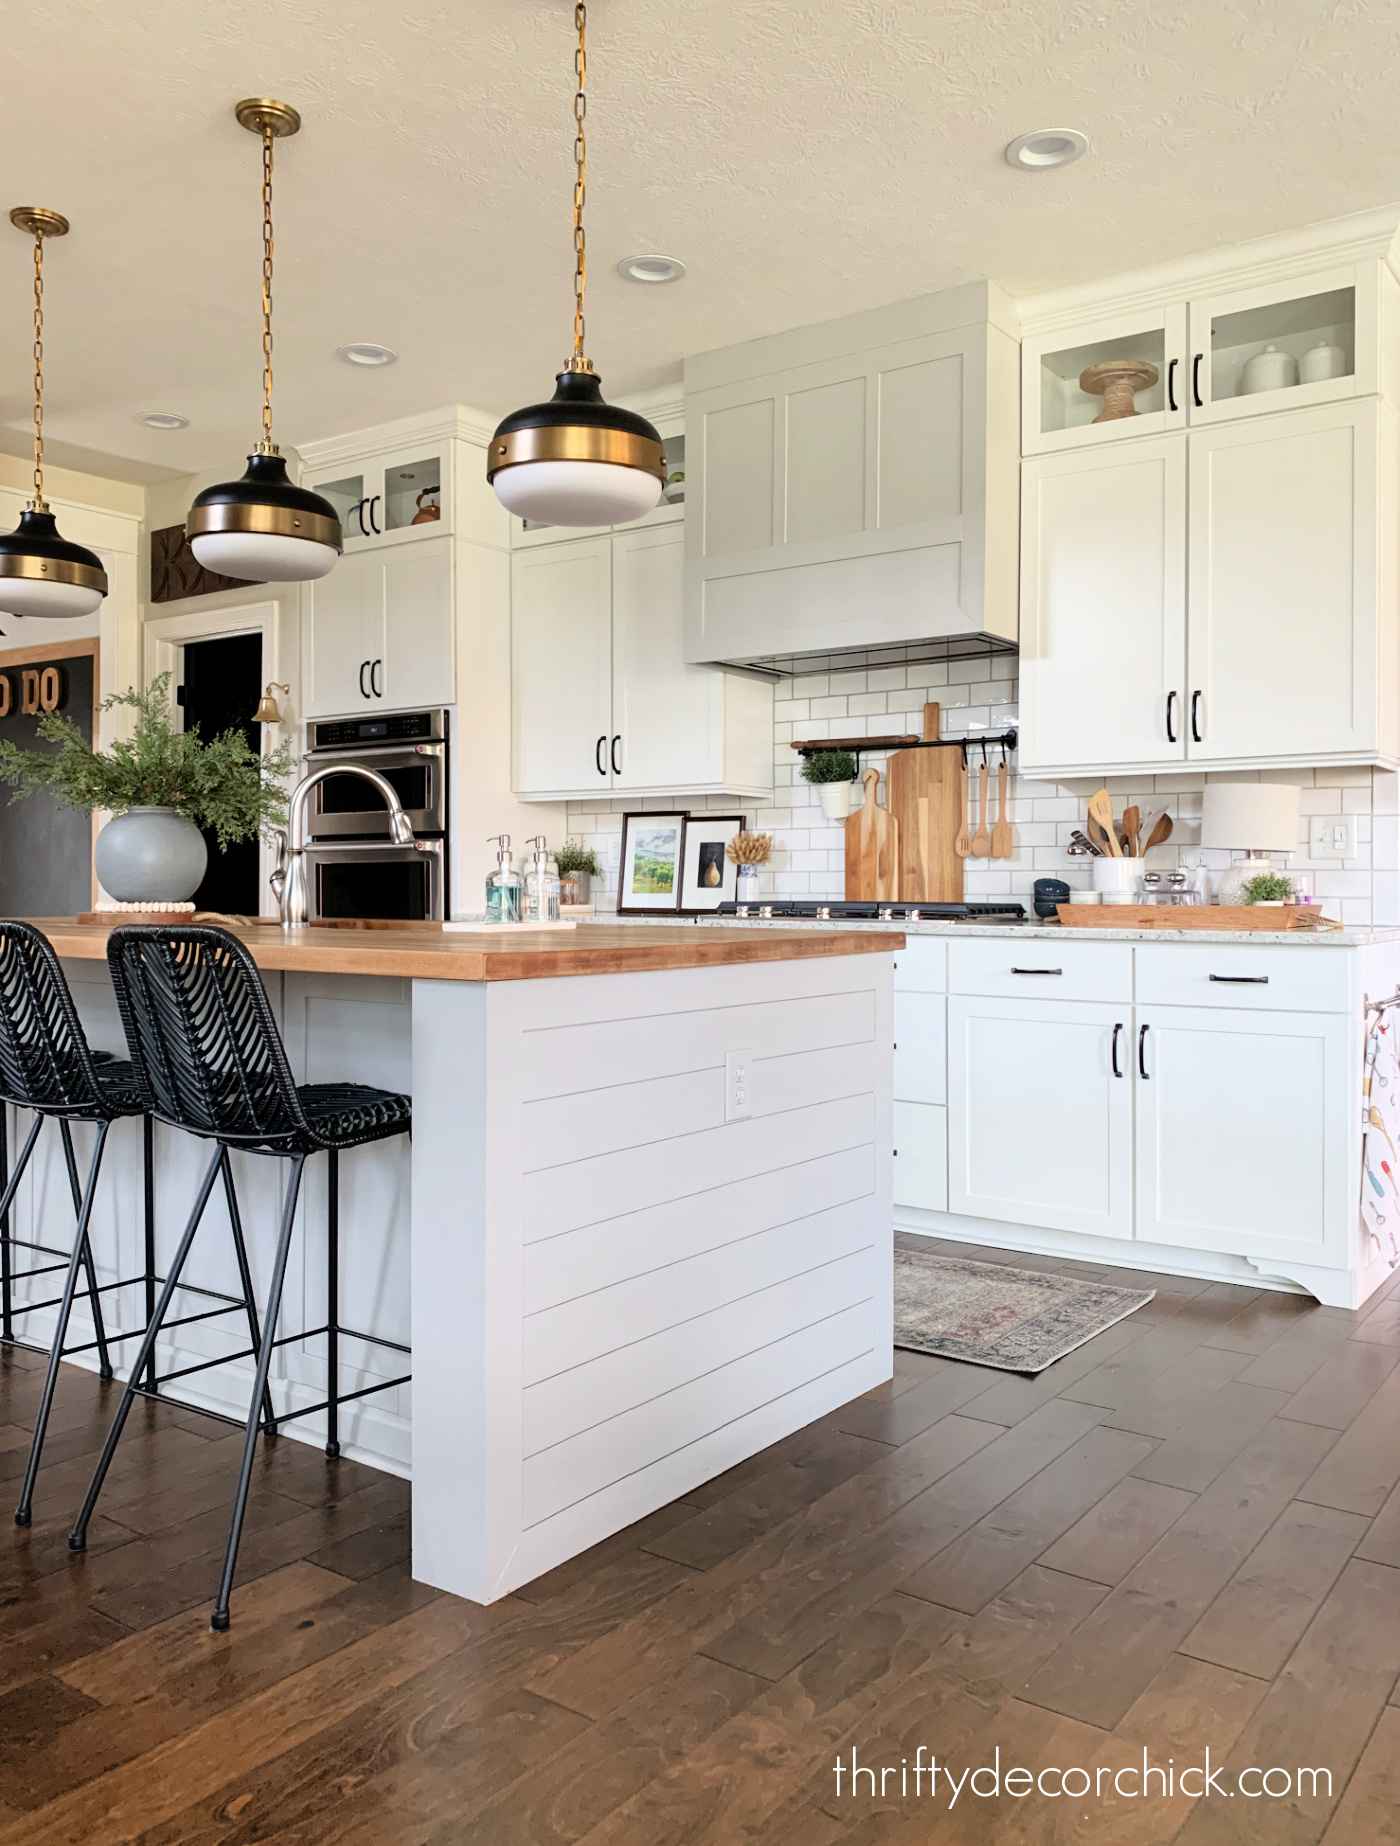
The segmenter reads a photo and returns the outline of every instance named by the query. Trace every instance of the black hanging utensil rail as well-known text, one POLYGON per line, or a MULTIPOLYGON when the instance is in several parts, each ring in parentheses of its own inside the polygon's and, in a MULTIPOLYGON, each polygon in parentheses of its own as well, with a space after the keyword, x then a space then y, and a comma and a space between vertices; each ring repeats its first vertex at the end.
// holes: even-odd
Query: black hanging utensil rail
POLYGON ((1001 748, 1003 755, 1017 748, 1018 732, 1013 728, 997 734, 926 739, 912 735, 819 739, 792 742, 791 748, 804 758, 814 754, 844 751, 857 755, 906 749, 960 748, 966 765, 969 749, 980 750, 984 759, 989 749, 1001 748))

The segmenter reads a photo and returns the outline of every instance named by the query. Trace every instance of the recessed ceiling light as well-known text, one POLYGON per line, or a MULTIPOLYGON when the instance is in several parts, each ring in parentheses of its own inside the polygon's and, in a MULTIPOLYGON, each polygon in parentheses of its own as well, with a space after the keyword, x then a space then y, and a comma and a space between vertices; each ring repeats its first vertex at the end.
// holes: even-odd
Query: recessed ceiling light
POLYGON ((393 349, 374 343, 360 342, 341 346, 336 351, 336 356, 348 364, 369 367, 387 366, 397 361, 398 355, 393 349))
POLYGON ((617 264, 618 272, 626 279, 647 284, 669 283, 682 279, 687 273, 685 264, 677 258, 656 254, 626 257, 617 264))
POLYGON ((1012 141, 1005 150, 1005 158, 1011 165, 1034 170, 1063 166, 1077 159, 1087 151, 1089 141, 1083 133, 1070 129, 1043 129, 1025 134, 1012 141))
POLYGON ((173 413, 152 412, 139 414, 133 419, 139 424, 152 429, 162 431, 174 431, 187 428, 189 424, 189 418, 173 413))

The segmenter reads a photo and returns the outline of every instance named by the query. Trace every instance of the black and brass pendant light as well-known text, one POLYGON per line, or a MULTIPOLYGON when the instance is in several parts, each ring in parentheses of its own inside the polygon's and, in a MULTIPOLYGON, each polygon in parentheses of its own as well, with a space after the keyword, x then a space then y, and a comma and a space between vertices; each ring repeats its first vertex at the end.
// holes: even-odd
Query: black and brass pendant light
POLYGON ((62 539, 45 499, 43 488, 43 247, 45 238, 64 236, 70 228, 65 217, 41 207, 16 207, 10 212, 11 223, 34 239, 34 458, 33 495, 14 532, 0 535, 0 611, 19 616, 80 619, 98 610, 109 585, 100 558, 92 551, 62 539))
POLYGON ((627 523, 655 507, 666 479, 667 464, 658 432, 642 416, 605 404, 591 362, 584 355, 585 237, 583 223, 586 171, 586 5, 579 0, 574 9, 579 42, 576 49, 574 233, 575 271, 574 349, 550 401, 516 411, 501 422, 489 445, 487 475, 501 501, 514 514, 555 525, 592 526, 627 523))
POLYGON ((209 487, 196 497, 186 521, 186 534, 196 558, 205 568, 249 581, 306 581, 321 578, 333 568, 343 549, 342 528, 333 506, 322 497, 291 483, 284 460, 272 438, 272 350, 271 317, 273 258, 272 207, 273 141, 295 134, 301 126, 298 112, 285 103, 269 99, 246 99, 235 106, 239 125, 260 136, 263 148, 263 251, 262 274, 263 351, 263 435, 241 480, 209 487))

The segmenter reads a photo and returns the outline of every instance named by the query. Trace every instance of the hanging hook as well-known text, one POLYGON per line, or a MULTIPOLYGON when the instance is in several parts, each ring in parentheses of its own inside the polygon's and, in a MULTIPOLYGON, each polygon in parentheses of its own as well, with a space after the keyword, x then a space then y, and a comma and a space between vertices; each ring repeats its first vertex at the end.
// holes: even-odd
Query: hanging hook
POLYGON ((987 765, 988 760, 987 755, 987 741, 984 736, 981 740, 982 761, 984 769, 987 765))

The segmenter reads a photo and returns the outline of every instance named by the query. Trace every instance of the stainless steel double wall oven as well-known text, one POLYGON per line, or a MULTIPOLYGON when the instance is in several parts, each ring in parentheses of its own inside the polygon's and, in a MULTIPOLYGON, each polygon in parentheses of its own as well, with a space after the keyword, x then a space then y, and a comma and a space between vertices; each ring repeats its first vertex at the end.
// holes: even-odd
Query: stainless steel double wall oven
POLYGON ((416 844, 400 847, 389 839, 388 809, 370 784, 357 775, 329 776, 310 795, 307 862, 312 917, 326 919, 444 920, 446 915, 449 800, 447 712, 440 709, 312 722, 306 764, 308 771, 344 765, 370 768, 382 774, 395 789, 412 825, 416 844))

